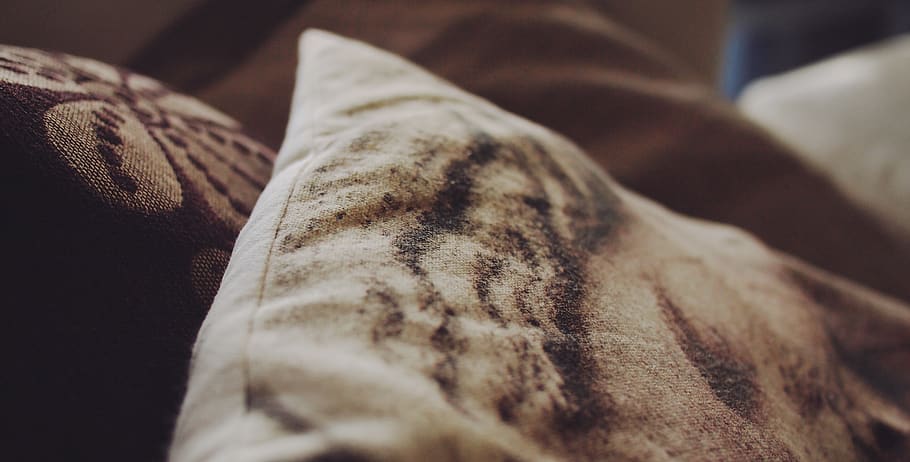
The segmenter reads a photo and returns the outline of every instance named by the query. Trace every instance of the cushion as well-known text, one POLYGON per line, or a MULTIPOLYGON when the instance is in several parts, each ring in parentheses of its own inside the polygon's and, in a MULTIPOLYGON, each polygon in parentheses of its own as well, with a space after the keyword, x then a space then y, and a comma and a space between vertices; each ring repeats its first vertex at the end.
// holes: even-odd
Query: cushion
POLYGON ((152 79, 88 59, 4 45, 0 49, 0 151, 3 155, 2 186, 6 280, 2 337, 10 357, 5 363, 4 386, 13 403, 3 408, 11 425, 6 441, 26 447, 37 460, 159 460, 164 454, 183 389, 193 339, 217 289, 234 241, 270 174, 273 152, 242 133, 237 122, 192 98, 174 93, 152 79))
MULTIPOLYGON (((317 27, 372 43, 404 56, 501 107, 567 135, 623 184, 679 212, 743 227, 775 247, 885 292, 910 300, 910 288, 903 273, 910 264, 910 241, 893 235, 863 207, 851 202, 829 179, 806 167, 798 155, 743 117, 669 53, 642 37, 648 33, 668 36, 679 31, 634 31, 622 26, 630 9, 641 8, 657 23, 675 6, 663 6, 659 15, 639 5, 643 2, 522 0, 503 7, 501 1, 477 0, 376 1, 368 0, 311 0, 291 11, 273 17, 284 18, 252 44, 245 43, 224 63, 223 41, 168 65, 166 60, 154 60, 152 70, 185 82, 194 93, 240 120, 267 143, 279 143, 284 132, 293 83, 294 43, 304 27, 317 27), (190 68, 214 68, 217 61, 227 71, 209 80, 185 76, 190 68)), ((700 35, 709 34, 688 21, 685 43, 697 43, 700 35)), ((701 17, 713 16, 712 1, 698 7, 701 17)), ((252 34, 263 26, 250 27, 245 21, 232 27, 252 34)), ((180 51, 185 43, 174 41, 180 51)))
POLYGON ((216 300, 199 333, 188 388, 171 450, 172 461, 377 460, 415 461, 758 460, 855 460, 897 457, 910 448, 910 373, 902 365, 909 361, 910 308, 774 252, 741 230, 682 217, 620 186, 567 139, 464 92, 391 54, 326 32, 309 31, 301 39, 298 78, 288 130, 272 178, 241 233, 216 300))
POLYGON ((870 210, 894 232, 910 241, 910 133, 901 122, 910 103, 910 90, 905 84, 905 77, 910 71, 910 34, 853 51, 781 75, 764 78, 750 85, 743 94, 739 103, 745 114, 794 147, 801 159, 834 182, 853 200, 870 210))

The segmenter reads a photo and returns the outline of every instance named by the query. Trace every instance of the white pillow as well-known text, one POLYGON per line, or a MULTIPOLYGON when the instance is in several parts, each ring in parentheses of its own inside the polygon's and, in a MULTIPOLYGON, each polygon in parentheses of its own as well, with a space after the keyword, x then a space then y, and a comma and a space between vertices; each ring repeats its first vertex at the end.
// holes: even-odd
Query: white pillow
POLYGON ((842 460, 893 455, 907 447, 910 376, 906 370, 910 309, 895 302, 849 285, 776 254, 737 229, 682 218, 621 188, 566 139, 457 89, 393 55, 322 31, 304 33, 291 119, 275 172, 239 239, 215 303, 199 335, 189 386, 170 455, 173 461, 382 460, 411 461, 682 460, 842 460))
POLYGON ((910 127, 906 122, 910 106, 910 87, 907 82, 910 71, 910 35, 854 51, 778 76, 763 79, 749 86, 738 103, 745 114, 794 147, 805 162, 821 173, 829 177, 851 198, 872 212, 904 240, 910 239, 910 127))

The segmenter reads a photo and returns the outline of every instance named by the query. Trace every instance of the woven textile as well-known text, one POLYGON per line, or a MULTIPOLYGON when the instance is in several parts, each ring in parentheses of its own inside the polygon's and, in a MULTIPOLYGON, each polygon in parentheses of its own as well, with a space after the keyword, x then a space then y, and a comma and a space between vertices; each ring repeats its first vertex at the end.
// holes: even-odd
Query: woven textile
POLYGON ((188 389, 171 452, 172 461, 359 461, 830 460, 897 459, 910 448, 910 373, 901 366, 909 361, 910 308, 775 253, 741 230, 681 217, 619 186, 568 140, 462 91, 391 54, 326 33, 312 30, 303 36, 292 115, 274 175, 241 235, 213 307, 200 332, 188 389))
POLYGON ((8 440, 28 448, 37 460, 152 460, 160 458, 168 440, 185 377, 192 341, 218 286, 235 238, 269 177, 274 153, 241 133, 238 123, 189 97, 173 93, 154 80, 91 60, 36 50, 4 46, 0 48, 0 150, 3 156, 2 185, 5 257, 8 270, 3 337, 13 355, 3 381, 16 400, 4 409, 13 431, 8 440), (53 438, 53 446, 38 443, 53 438))

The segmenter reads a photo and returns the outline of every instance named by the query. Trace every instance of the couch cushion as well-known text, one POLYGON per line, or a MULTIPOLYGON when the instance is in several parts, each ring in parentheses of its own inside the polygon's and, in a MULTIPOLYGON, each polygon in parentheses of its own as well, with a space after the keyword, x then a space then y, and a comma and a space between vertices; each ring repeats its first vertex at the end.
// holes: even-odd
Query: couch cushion
POLYGON ((457 89, 393 55, 324 32, 310 31, 303 36, 292 115, 274 175, 241 234, 213 308, 200 331, 188 390, 170 455, 174 461, 369 460, 425 461, 608 460, 854 460, 895 456, 910 448, 910 373, 896 366, 909 360, 910 308, 778 255, 736 228, 686 219, 622 188, 565 138, 457 89))
POLYGON ((163 455, 182 391, 192 342, 217 288, 235 239, 270 174, 273 152, 243 134, 235 121, 195 100, 172 92, 154 80, 95 61, 31 49, 0 46, 0 151, 3 155, 2 190, 8 290, 4 291, 5 320, 2 335, 12 354, 3 381, 14 402, 4 410, 13 427, 8 439, 43 460, 156 460, 163 455))

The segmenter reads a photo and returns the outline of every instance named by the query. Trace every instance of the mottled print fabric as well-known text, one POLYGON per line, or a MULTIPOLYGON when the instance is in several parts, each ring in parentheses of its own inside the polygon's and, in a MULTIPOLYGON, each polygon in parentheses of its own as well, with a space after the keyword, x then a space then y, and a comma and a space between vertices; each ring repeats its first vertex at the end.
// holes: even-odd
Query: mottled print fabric
POLYGON ((14 429, 8 440, 27 448, 35 460, 161 460, 167 444, 183 388, 192 341, 216 291, 235 240, 271 172, 274 152, 244 135, 235 121, 191 98, 177 94, 152 79, 88 59, 30 49, 0 46, 0 147, 3 157, 2 188, 8 291, 3 336, 14 352, 24 348, 28 353, 12 359, 4 380, 16 400, 5 412, 14 429))
POLYGON ((910 308, 773 252, 741 230, 681 217, 620 187, 566 139, 469 95, 388 53, 323 32, 309 31, 302 37, 297 85, 288 132, 270 182, 241 234, 213 308, 199 333, 189 385, 171 450, 171 461, 306 461, 899 460, 910 448, 910 374, 904 366, 909 362, 910 308))

